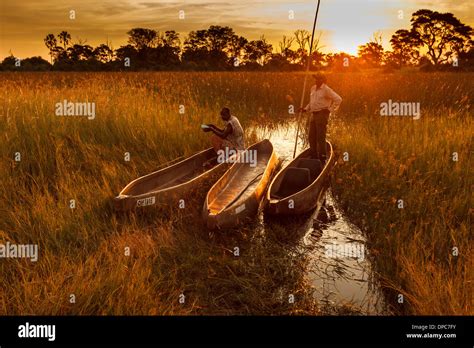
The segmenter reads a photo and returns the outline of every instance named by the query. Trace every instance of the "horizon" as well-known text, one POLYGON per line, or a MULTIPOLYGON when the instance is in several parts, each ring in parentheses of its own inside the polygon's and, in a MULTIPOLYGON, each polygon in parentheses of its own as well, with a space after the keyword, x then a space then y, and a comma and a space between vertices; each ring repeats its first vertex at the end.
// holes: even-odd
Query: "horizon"
MULTIPOLYGON (((49 32, 56 35, 64 29, 72 35, 72 42, 82 41, 94 47, 105 42, 115 49, 127 44, 127 33, 131 28, 142 27, 159 31, 174 30, 179 33, 182 44, 190 31, 205 29, 212 25, 229 26, 238 34, 250 40, 258 39, 263 35, 273 46, 274 53, 278 51, 278 43, 284 35, 291 37, 296 29, 311 30, 315 11, 316 1, 303 0, 292 3, 280 0, 264 1, 252 1, 244 0, 237 4, 222 0, 207 1, 199 0, 191 0, 183 4, 172 1, 148 1, 127 0, 115 1, 107 0, 96 4, 91 0, 74 0, 67 6, 58 0, 32 0, 21 3, 2 3, 0 15, 0 59, 13 55, 23 59, 27 57, 39 56, 48 61, 48 52, 43 40, 49 32), (75 10, 76 19, 69 19, 69 10, 75 10), (185 19, 178 19, 180 9, 184 11, 185 19)), ((371 40, 376 32, 382 36, 382 43, 385 49, 390 49, 389 39, 397 29, 409 28, 411 14, 417 10, 423 8, 441 12, 451 12, 464 23, 472 26, 474 22, 474 5, 468 1, 399 0, 381 1, 322 0, 320 7, 315 38, 321 34, 320 51, 324 53, 344 52, 357 56, 357 48, 371 40)))

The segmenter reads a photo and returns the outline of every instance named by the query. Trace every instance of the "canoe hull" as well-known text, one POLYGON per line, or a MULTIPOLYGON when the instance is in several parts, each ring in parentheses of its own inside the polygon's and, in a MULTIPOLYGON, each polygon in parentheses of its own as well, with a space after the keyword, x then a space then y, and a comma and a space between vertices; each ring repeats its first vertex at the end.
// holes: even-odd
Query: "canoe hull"
POLYGON ((256 186, 245 200, 239 201, 216 213, 212 213, 209 208, 213 195, 227 187, 232 176, 238 175, 240 163, 234 163, 220 179, 214 185, 207 194, 203 209, 203 218, 208 228, 213 229, 226 229, 235 227, 247 221, 251 218, 257 215, 260 205, 265 196, 265 192, 278 163, 278 158, 271 144, 267 139, 263 141, 253 145, 246 150, 251 150, 258 149, 262 143, 271 147, 271 152, 266 163, 266 166, 256 186))
POLYGON ((189 180, 184 179, 176 185, 172 185, 161 189, 152 189, 147 192, 132 192, 135 191, 146 191, 146 188, 141 189, 140 186, 153 186, 153 183, 160 184, 166 186, 166 180, 175 176, 187 168, 197 168, 214 155, 214 151, 211 147, 177 163, 134 180, 127 185, 114 200, 114 208, 118 211, 129 211, 148 206, 179 206, 179 201, 192 190, 199 187, 215 173, 225 170, 229 165, 228 163, 219 163, 211 168, 198 175, 189 178, 189 180))
POLYGON ((336 162, 333 149, 331 143, 327 142, 329 157, 318 177, 308 186, 304 189, 286 197, 282 198, 276 198, 272 195, 275 190, 275 186, 284 174, 286 170, 294 164, 298 159, 309 157, 309 149, 305 150, 283 168, 275 177, 272 181, 267 192, 265 212, 270 215, 300 215, 311 211, 316 208, 320 208, 324 201, 326 191, 329 185, 329 177, 336 162))

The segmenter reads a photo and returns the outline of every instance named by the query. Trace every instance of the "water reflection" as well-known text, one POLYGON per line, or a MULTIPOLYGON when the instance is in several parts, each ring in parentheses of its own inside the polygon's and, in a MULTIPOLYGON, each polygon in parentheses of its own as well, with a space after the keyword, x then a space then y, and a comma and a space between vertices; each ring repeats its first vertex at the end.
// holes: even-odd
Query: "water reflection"
MULTIPOLYGON (((285 224, 290 238, 297 238, 302 247, 309 251, 310 259, 307 276, 314 289, 314 294, 322 307, 323 314, 388 314, 383 299, 382 293, 377 283, 366 246, 366 239, 362 231, 344 217, 329 189, 326 195, 326 205, 319 211, 302 217, 292 218, 290 222, 282 219, 281 223, 285 224)), ((293 149, 296 132, 294 124, 286 126, 267 128, 261 127, 253 129, 259 138, 269 138, 278 154, 283 165, 292 159, 293 149)), ((302 135, 299 140, 299 150, 304 148, 302 135)), ((266 222, 262 216, 260 221, 268 226, 276 222, 266 222)))

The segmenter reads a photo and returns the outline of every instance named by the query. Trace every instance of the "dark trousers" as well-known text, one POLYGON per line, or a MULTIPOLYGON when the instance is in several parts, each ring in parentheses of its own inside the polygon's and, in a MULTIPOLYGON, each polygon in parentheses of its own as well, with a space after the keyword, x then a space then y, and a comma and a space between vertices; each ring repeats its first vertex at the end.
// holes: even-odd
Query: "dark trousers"
POLYGON ((321 160, 324 162, 326 159, 326 137, 327 127, 330 111, 326 109, 324 109, 317 112, 313 112, 310 120, 309 129, 309 140, 311 152, 313 157, 321 160))

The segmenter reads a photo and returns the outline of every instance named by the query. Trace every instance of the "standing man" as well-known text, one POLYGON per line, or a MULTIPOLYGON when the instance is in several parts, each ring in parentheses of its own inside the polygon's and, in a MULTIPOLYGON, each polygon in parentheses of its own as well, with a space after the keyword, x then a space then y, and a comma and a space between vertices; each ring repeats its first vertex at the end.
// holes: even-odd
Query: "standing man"
POLYGON ((300 110, 303 112, 311 112, 311 115, 309 129, 309 141, 312 154, 315 158, 319 159, 324 163, 326 160, 326 135, 328 122, 330 113, 334 113, 338 108, 342 101, 342 98, 329 87, 326 84, 326 78, 321 72, 313 75, 315 82, 310 91, 310 101, 306 107, 300 110))

